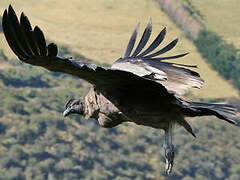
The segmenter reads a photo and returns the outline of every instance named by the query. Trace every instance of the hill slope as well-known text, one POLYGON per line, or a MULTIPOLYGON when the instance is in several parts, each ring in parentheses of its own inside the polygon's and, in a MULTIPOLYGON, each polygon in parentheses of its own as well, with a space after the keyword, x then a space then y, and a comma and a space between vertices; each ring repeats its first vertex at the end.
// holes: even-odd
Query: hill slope
POLYGON ((200 12, 203 16, 203 18, 202 22, 208 29, 218 33, 221 36, 227 41, 234 44, 239 50, 240 46, 240 32, 239 28, 240 24, 240 4, 238 0, 227 0, 229 1, 221 0, 214 0, 210 1, 206 0, 203 0, 199 1, 191 1, 192 5, 196 7, 200 12))
MULTIPOLYGON (((3 11, 11 2, 19 14, 22 10, 28 15, 33 23, 39 25, 46 34, 49 40, 69 46, 71 50, 82 54, 98 61, 111 64, 115 60, 119 58, 123 53, 131 33, 137 22, 142 22, 141 31, 151 16, 153 20, 153 31, 152 40, 163 27, 167 27, 167 34, 165 44, 177 37, 181 40, 172 53, 190 52, 190 55, 178 61, 188 64, 195 64, 200 68, 197 70, 205 81, 204 87, 200 90, 193 90, 194 94, 200 97, 210 98, 231 97, 237 97, 239 93, 235 89, 215 72, 211 70, 210 66, 201 57, 192 43, 185 38, 183 32, 177 28, 166 15, 161 10, 157 2, 142 0, 125 1, 120 0, 116 1, 112 0, 104 1, 90 0, 83 0, 80 2, 76 0, 71 0, 71 3, 65 3, 65 1, 60 1, 52 0, 35 2, 31 0, 23 1, 0 1, 0 9, 3 11), (221 87, 217 86, 221 83, 221 87)), ((4 40, 4 47, 6 54, 10 54, 8 49, 4 40)))
MULTIPOLYGON (((143 180, 166 179, 182 179, 186 180, 193 179, 238 179, 240 171, 239 163, 240 159, 239 149, 240 129, 217 119, 212 117, 189 119, 198 138, 194 139, 181 128, 176 129, 176 135, 174 141, 177 152, 174 170, 171 176, 165 177, 164 172, 163 151, 162 146, 163 134, 157 130, 128 123, 112 129, 99 128, 95 120, 85 120, 78 116, 72 116, 66 119, 62 119, 62 114, 64 103, 69 97, 79 97, 86 93, 89 86, 81 80, 67 75, 48 72, 40 68, 25 65, 16 60, 14 56, 10 56, 10 52, 3 37, 0 32, 0 39, 4 44, 5 53, 13 59, 0 58, 0 179, 34 180, 39 179, 82 179, 119 180, 132 179, 143 180)), ((49 38, 61 44, 67 44, 75 52, 80 52, 87 56, 100 61, 100 56, 104 57, 103 62, 110 63, 110 60, 118 58, 119 54, 124 51, 126 43, 136 22, 140 21, 137 16, 142 17, 146 15, 143 23, 147 23, 149 15, 153 18, 155 35, 164 26, 168 27, 169 33, 167 37, 169 42, 178 35, 182 40, 175 52, 182 52, 186 49, 193 53, 180 61, 189 63, 195 61, 200 63, 205 80, 218 83, 225 84, 230 88, 223 91, 226 95, 217 93, 220 87, 213 87, 212 91, 203 90, 208 97, 225 97, 232 96, 234 90, 226 82, 219 79, 216 73, 202 65, 202 60, 190 42, 185 39, 183 33, 158 9, 158 5, 153 1, 142 0, 138 1, 108 1, 107 5, 98 1, 70 1, 66 4, 61 1, 40 1, 26 0, 24 1, 17 1, 12 5, 19 11, 23 9, 33 22, 40 25, 49 38), (72 16, 82 12, 80 18, 72 16), (129 6, 135 10, 129 12, 129 6), (70 24, 76 20, 78 24, 70 24), (214 78, 209 80, 208 76, 214 78), (115 16, 118 21, 114 21, 115 16)), ((1 10, 7 7, 8 1, 0 1, 1 10)), ((70 51, 64 54, 68 56, 74 52, 70 51)))

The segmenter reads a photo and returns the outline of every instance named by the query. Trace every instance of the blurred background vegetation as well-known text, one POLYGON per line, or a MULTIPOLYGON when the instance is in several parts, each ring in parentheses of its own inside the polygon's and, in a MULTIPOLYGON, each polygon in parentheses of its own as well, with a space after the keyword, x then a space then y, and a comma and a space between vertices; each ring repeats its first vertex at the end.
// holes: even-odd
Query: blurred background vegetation
MULTIPOLYGON (((27 65, 17 60, 8 47, 2 34, 0 25, 0 169, 0 179, 9 180, 38 180, 45 179, 50 180, 61 179, 65 180, 80 179, 120 180, 131 179, 143 180, 164 179, 182 179, 186 180, 197 179, 238 180, 240 175, 240 129, 217 119, 213 117, 205 117, 188 119, 197 135, 195 140, 181 128, 177 128, 174 141, 177 151, 173 173, 166 178, 164 171, 163 142, 163 132, 150 128, 127 123, 112 129, 100 128, 94 119, 86 120, 78 116, 72 116, 63 120, 62 114, 64 104, 69 98, 83 96, 89 90, 89 84, 77 78, 58 73, 52 73, 40 68, 27 65)), ((198 101, 213 102, 226 101, 240 108, 239 92, 240 86, 239 73, 239 42, 235 41, 240 38, 240 30, 236 28, 236 17, 240 23, 239 11, 235 11, 239 5, 235 0, 229 0, 227 6, 224 0, 214 0, 210 3, 205 0, 197 1, 181 0, 183 7, 200 22, 203 27, 197 39, 193 40, 170 17, 156 0, 101 0, 71 0, 67 3, 62 0, 35 1, 31 0, 17 1, 2 0, 0 4, 0 13, 11 3, 19 15, 22 10, 28 15, 32 23, 40 26, 45 33, 48 40, 53 41, 60 45, 60 54, 63 56, 105 65, 110 64, 124 52, 126 44, 135 25, 140 21, 145 25, 150 16, 153 20, 153 39, 163 27, 167 27, 166 43, 178 36, 181 40, 174 52, 184 52, 189 51, 191 54, 181 60, 184 64, 198 64, 198 70, 205 82, 203 90, 192 90, 186 98, 198 101), (224 19, 225 24, 216 19, 224 19)))

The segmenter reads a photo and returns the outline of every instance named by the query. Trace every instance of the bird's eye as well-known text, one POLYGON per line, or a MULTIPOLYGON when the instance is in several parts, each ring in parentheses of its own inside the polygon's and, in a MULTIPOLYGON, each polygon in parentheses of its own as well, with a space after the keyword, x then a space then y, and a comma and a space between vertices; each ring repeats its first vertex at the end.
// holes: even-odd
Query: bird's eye
POLYGON ((77 102, 75 102, 74 105, 79 105, 79 101, 77 102))

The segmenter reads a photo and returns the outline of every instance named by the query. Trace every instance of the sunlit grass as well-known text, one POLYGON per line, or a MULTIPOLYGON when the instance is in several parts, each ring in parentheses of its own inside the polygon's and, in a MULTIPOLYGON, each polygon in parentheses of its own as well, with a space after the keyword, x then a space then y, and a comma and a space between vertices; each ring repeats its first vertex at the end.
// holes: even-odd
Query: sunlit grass
MULTIPOLYGON (((167 35, 164 45, 177 37, 181 40, 178 45, 170 54, 175 54, 185 52, 190 52, 190 55, 177 61, 181 63, 192 64, 199 66, 197 70, 205 81, 204 87, 200 90, 193 90, 194 94, 200 97, 208 97, 213 98, 238 96, 237 90, 214 71, 210 67, 197 51, 193 44, 189 40, 185 38, 184 32, 179 29, 161 9, 157 2, 153 0, 100 0, 71 0, 67 2, 62 0, 36 1, 31 0, 15 1, 4 0, 0 2, 0 10, 1 12, 11 3, 19 15, 22 10, 28 16, 33 25, 38 24, 44 32, 48 40, 61 44, 67 45, 72 51, 81 53, 85 56, 95 60, 110 64, 123 55, 130 36, 137 23, 141 21, 140 35, 150 16, 153 22, 153 32, 152 39, 156 36, 163 27, 167 27, 167 35)), ((8 48, 4 39, 3 45, 5 53, 13 57, 8 48)), ((4 38, 0 36, 1 40, 4 38)))
POLYGON ((240 5, 239 0, 210 0, 212 1, 206 0, 195 0, 190 2, 204 15, 204 19, 203 22, 206 26, 207 28, 216 32, 220 35, 226 40, 235 44, 237 48, 240 48, 240 9, 240 5))

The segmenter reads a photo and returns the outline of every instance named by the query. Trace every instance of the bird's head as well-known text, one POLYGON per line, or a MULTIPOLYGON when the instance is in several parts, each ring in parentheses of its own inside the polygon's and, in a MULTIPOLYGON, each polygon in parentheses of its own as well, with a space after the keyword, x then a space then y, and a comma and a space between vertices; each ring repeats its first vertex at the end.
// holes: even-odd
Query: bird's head
POLYGON ((74 99, 70 99, 65 105, 65 111, 63 112, 63 116, 65 117, 71 114, 77 114, 84 115, 84 111, 85 107, 84 103, 84 99, 81 98, 76 100, 74 99))

